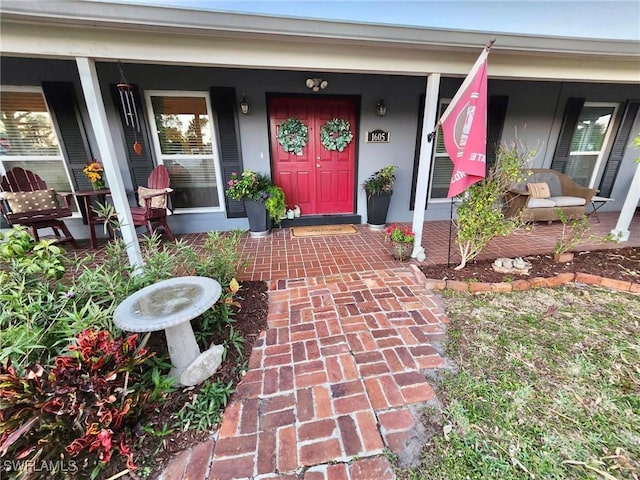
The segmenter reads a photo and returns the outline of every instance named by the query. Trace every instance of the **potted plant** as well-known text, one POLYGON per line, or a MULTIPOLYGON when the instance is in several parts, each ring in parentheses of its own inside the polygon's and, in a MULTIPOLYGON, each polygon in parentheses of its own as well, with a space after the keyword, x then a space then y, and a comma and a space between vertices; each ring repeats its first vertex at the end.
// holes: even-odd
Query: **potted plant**
POLYGON ((385 231, 392 244, 392 254, 397 260, 404 261, 410 257, 413 249, 413 245, 415 238, 415 233, 407 226, 394 224, 385 231))
POLYGON ((363 183, 363 187, 367 195, 367 221, 370 227, 374 229, 383 229, 386 222, 391 196, 393 192, 392 187, 395 180, 395 174, 396 166, 390 165, 382 168, 374 173, 363 183))
POLYGON ((557 208, 558 216, 563 225, 560 236, 556 241, 553 248, 554 260, 557 263, 566 263, 572 261, 574 256, 573 252, 567 252, 571 249, 582 239, 591 226, 586 215, 574 220, 569 220, 566 214, 564 214, 560 208, 557 208))
POLYGON ((254 172, 247 168, 239 175, 234 171, 227 183, 226 195, 230 198, 243 201, 249 222, 251 236, 257 237, 264 236, 269 232, 272 223, 279 223, 286 212, 286 206, 284 192, 280 187, 274 185, 269 177, 264 174, 254 172))

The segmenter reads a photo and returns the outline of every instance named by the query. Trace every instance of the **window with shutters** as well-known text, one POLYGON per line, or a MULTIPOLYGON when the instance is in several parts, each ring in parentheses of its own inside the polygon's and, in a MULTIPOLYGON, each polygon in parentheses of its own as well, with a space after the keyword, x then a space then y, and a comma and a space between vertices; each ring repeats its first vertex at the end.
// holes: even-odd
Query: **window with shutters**
POLYGON ((223 211, 224 193, 219 172, 217 148, 215 141, 209 97, 207 92, 147 91, 145 95, 151 124, 156 126, 151 129, 157 158, 168 169, 173 190, 172 203, 175 208, 190 211, 223 211))
POLYGON ((614 117, 618 105, 611 103, 592 103, 586 102, 583 107, 579 116, 577 124, 573 134, 570 146, 570 154, 564 172, 581 185, 592 187, 594 183, 605 153, 612 127, 614 117))
POLYGON ((46 182, 48 187, 53 188, 58 191, 72 191, 69 173, 66 163, 62 154, 54 126, 41 89, 36 87, 3 87, 0 97, 0 169, 2 174, 15 167, 20 167, 32 171, 38 175, 46 182))
MULTIPOLYGON (((441 128, 438 127, 436 133, 433 154, 433 161, 430 198, 435 200, 446 199, 450 184, 453 168, 453 164, 446 151, 441 128)), ((438 118, 440 118, 450 103, 451 99, 444 99, 440 101, 439 107, 438 118)))

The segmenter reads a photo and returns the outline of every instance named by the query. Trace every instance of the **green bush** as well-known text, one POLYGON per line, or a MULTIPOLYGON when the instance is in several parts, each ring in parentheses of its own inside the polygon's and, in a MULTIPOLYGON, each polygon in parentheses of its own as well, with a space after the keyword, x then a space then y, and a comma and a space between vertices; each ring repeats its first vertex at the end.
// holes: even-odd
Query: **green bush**
MULTIPOLYGON (((129 427, 139 420, 146 407, 162 403, 173 390, 173 380, 167 376, 170 367, 167 354, 157 355, 151 359, 139 349, 134 356, 132 337, 122 338, 122 333, 112 322, 113 311, 123 300, 134 292, 157 281, 177 276, 198 275, 214 278, 224 287, 221 299, 214 307, 193 322, 195 332, 204 348, 208 347, 213 331, 228 333, 227 347, 242 348, 242 338, 231 328, 234 300, 239 287, 235 277, 243 265, 238 247, 242 234, 239 230, 223 233, 211 232, 201 248, 183 242, 161 243, 156 235, 142 241, 144 267, 135 273, 127 258, 126 245, 120 240, 110 242, 102 256, 89 255, 70 261, 62 250, 48 242, 34 243, 25 231, 17 228, 9 232, 7 240, 0 248, 0 285, 2 344, 0 348, 0 451, 5 450, 15 456, 24 453, 24 459, 78 459, 90 467, 103 468, 115 450, 131 461, 129 441, 131 437, 129 427), (87 341, 96 338, 101 339, 88 346, 87 341)), ((216 421, 232 390, 231 385, 215 385, 207 388, 199 401, 206 402, 204 413, 183 413, 188 424, 197 429, 216 421)))
POLYGON ((503 203, 506 193, 513 184, 523 180, 523 174, 522 170, 535 153, 527 150, 517 143, 509 146, 503 144, 498 147, 495 163, 487 172, 485 179, 471 186, 466 190, 458 207, 456 224, 457 230, 456 242, 461 256, 461 263, 455 269, 461 269, 471 260, 475 258, 495 236, 505 236, 515 231, 522 223, 519 217, 506 218, 503 211, 503 203))

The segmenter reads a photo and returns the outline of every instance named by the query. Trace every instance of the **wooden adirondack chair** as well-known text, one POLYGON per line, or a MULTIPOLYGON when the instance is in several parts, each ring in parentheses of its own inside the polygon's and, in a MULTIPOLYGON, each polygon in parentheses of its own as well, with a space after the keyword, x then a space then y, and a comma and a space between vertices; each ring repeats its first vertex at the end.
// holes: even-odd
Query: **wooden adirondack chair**
POLYGON ((148 188, 142 187, 138 187, 138 198, 140 206, 131 208, 131 212, 135 226, 145 226, 149 235, 157 229, 161 228, 169 240, 173 241, 175 238, 167 222, 167 210, 170 209, 169 199, 169 195, 173 190, 169 188, 170 180, 166 167, 160 165, 153 170, 148 178, 148 188))
POLYGON ((52 228, 58 243, 71 243, 73 247, 78 248, 75 240, 62 219, 73 215, 69 202, 72 193, 61 193, 47 187, 46 183, 36 174, 31 171, 16 167, 7 172, 0 181, 0 211, 10 226, 21 225, 30 228, 35 241, 39 240, 38 230, 45 228, 52 228), (62 199, 61 205, 58 198, 62 199))

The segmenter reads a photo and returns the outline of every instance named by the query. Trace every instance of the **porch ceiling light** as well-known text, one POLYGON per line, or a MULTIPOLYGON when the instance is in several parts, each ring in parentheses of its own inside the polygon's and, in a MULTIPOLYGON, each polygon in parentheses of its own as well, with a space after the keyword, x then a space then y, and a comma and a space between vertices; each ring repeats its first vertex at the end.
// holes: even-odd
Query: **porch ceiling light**
POLYGON ((247 115, 249 112, 249 105, 246 96, 243 92, 240 104, 240 106, 242 114, 247 115))
POLYGON ((376 108, 376 112, 378 116, 385 116, 387 108, 383 98, 382 97, 377 101, 376 108))
POLYGON ((328 85, 328 81, 318 77, 314 77, 312 78, 308 78, 305 83, 308 88, 315 92, 319 91, 320 90, 324 90, 328 85))

